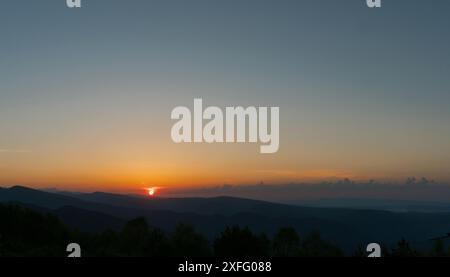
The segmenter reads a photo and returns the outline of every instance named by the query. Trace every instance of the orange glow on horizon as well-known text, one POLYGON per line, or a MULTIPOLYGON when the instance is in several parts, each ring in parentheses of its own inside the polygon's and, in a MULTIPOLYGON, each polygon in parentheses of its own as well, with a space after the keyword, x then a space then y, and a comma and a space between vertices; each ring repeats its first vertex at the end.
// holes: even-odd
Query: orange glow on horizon
POLYGON ((158 188, 156 187, 149 187, 151 188, 146 188, 148 196, 152 197, 155 196, 156 193, 158 188))

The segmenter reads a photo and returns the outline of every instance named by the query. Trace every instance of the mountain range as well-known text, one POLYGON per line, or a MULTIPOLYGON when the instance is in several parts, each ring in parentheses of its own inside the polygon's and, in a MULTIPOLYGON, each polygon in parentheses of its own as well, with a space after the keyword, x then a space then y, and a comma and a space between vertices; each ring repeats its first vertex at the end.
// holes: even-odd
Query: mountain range
POLYGON ((10 188, 0 188, 0 201, 22 205, 42 213, 52 213, 69 226, 86 232, 97 232, 109 229, 118 230, 128 220, 138 217, 144 217, 150 225, 170 232, 179 223, 190 224, 201 233, 210 238, 214 238, 227 226, 235 225, 246 226, 257 232, 264 232, 270 236, 281 227, 293 227, 302 235, 318 230, 324 238, 334 242, 345 249, 353 249, 358 246, 373 242, 390 245, 403 238, 417 247, 427 247, 431 243, 430 239, 450 232, 450 212, 398 212, 364 209, 310 207, 282 204, 248 199, 229 197, 195 198, 149 198, 100 192, 90 193, 63 193, 42 191, 21 186, 15 186, 10 188))

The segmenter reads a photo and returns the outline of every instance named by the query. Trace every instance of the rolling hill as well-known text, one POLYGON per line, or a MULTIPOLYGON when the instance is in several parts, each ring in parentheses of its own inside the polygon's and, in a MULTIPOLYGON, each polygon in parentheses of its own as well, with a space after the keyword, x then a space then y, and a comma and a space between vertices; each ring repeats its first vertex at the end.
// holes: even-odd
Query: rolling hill
POLYGON ((200 232, 211 238, 217 235, 225 226, 236 225, 247 226, 257 232, 265 232, 270 235, 281 227, 289 226, 294 227, 301 235, 316 230, 320 231, 324 238, 331 240, 346 249, 351 249, 358 245, 373 242, 382 242, 388 244, 404 238, 419 247, 430 244, 429 238, 448 233, 450 229, 450 213, 424 213, 412 212, 400 213, 384 211, 335 208, 319 208, 305 207, 230 197, 200 198, 159 198, 149 199, 137 197, 99 192, 86 194, 63 195, 17 186, 9 188, 0 188, 0 202, 9 202, 20 203, 41 212, 49 212, 58 216, 63 222, 72 227, 87 231, 95 231, 120 228, 125 221, 140 216, 145 217, 150 225, 170 231, 179 223, 187 223, 192 225, 200 232))

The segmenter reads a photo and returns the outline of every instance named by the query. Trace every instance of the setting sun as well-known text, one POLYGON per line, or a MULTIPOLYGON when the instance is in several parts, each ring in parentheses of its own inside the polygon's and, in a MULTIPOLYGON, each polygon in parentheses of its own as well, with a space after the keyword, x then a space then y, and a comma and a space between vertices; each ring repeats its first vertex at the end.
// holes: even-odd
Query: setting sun
POLYGON ((146 188, 147 191, 149 196, 154 196, 156 192, 157 188, 156 187, 152 187, 150 188, 146 188))

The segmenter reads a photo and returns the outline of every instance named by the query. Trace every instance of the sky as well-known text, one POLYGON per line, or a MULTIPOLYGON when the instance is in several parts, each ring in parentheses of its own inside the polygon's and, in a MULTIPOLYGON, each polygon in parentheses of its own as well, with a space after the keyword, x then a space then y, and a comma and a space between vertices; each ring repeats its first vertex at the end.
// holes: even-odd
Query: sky
POLYGON ((409 176, 421 176, 442 182, 450 182, 450 50, 450 3, 446 0, 384 0, 381 9, 368 9, 363 0, 226 0, 83 0, 81 9, 68 9, 63 0, 32 1, 28 0, 4 0, 0 10, 0 183, 82 190, 132 190, 146 186, 169 187, 188 187, 231 184, 318 182, 343 179, 404 181, 409 176), (280 150, 274 154, 259 154, 259 144, 174 144, 169 133, 174 122, 170 117, 173 108, 180 105, 192 107, 194 98, 202 98, 205 106, 280 106, 280 150))

